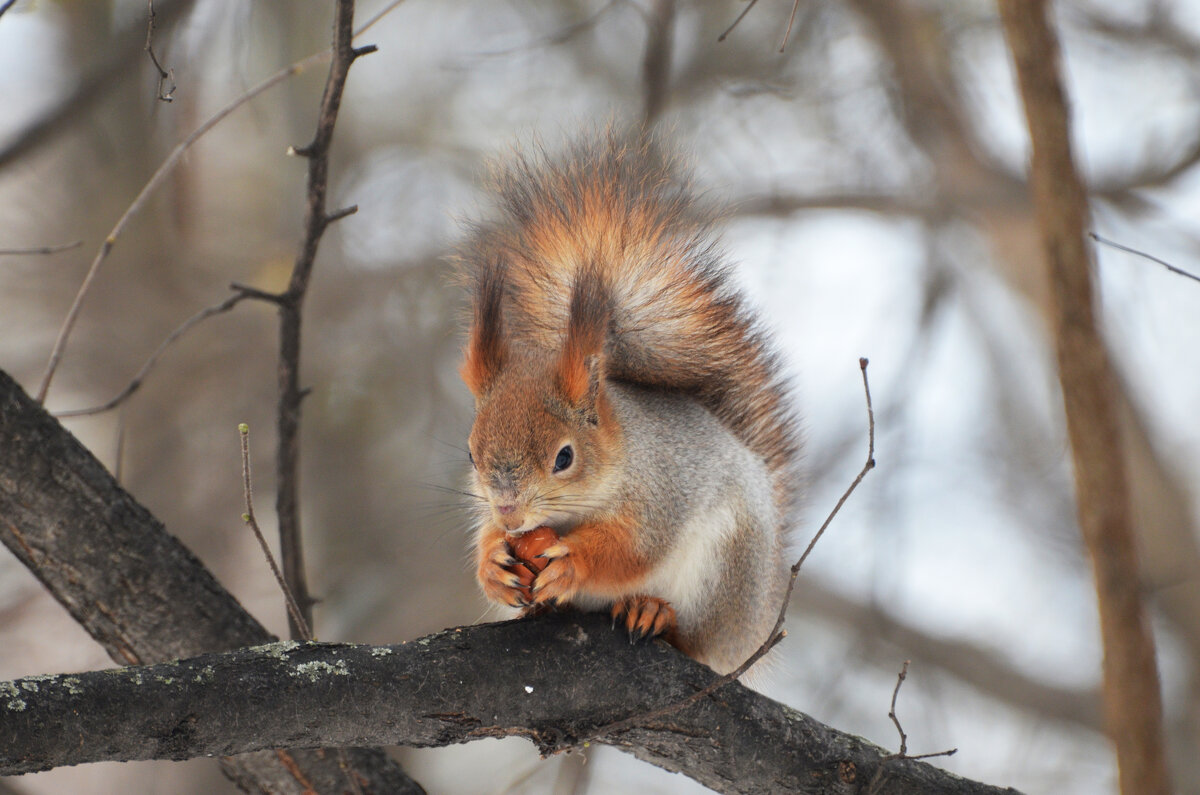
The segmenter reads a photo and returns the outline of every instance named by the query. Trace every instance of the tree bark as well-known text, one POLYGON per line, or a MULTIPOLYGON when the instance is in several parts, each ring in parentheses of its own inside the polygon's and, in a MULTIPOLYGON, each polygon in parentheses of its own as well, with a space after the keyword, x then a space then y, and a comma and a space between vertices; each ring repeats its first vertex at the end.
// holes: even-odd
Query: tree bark
POLYGON ((1104 652, 1103 685, 1108 730, 1116 748, 1122 793, 1153 795, 1170 792, 1165 760, 1161 699, 1154 644, 1144 608, 1116 398, 1119 384, 1096 325, 1091 277, 1091 252, 1085 236, 1088 214, 1086 194, 1072 157, 1067 107, 1059 73, 1059 43, 1048 21, 1046 0, 1000 0, 1000 9, 1027 117, 1032 145, 1031 181, 1039 228, 1050 274, 1055 341, 1076 482, 1076 510, 1085 545, 1092 560, 1104 652))
MULTIPOLYGON (((678 700, 713 681, 714 673, 662 644, 631 647, 604 617, 571 615, 460 629, 394 647, 286 643, 162 664, 166 660, 274 640, 164 527, 113 480, 99 462, 7 376, 0 371, 0 537, 117 661, 144 664, 112 671, 31 677, 0 685, 0 776, 89 761, 231 755, 227 772, 246 789, 277 792, 346 790, 346 775, 328 751, 272 751, 264 749, 355 746, 348 761, 363 792, 414 792, 420 790, 378 751, 356 747, 380 744, 442 745, 485 737, 525 735, 547 753, 579 745, 608 724, 678 700)), ((721 689, 697 705, 616 735, 594 738, 723 792, 888 793, 912 792, 987 793, 1006 791, 958 778, 919 761, 896 757, 735 684, 721 689)))
POLYGON ((524 736, 546 754, 576 747, 589 740, 606 743, 724 793, 989 793, 1014 792, 959 778, 918 760, 898 758, 860 738, 839 732, 733 682, 698 704, 612 736, 596 735, 607 724, 680 700, 718 677, 661 641, 632 646, 604 615, 561 613, 528 620, 453 629, 404 644, 385 646, 285 642, 154 666, 0 682, 0 775, 103 760, 180 759, 203 755, 230 755, 276 747, 382 745, 441 746, 489 737, 524 736))
MULTIPOLYGON (((25 393, 8 375, 0 371, 0 540, 40 579, 51 593, 118 663, 134 665, 153 663, 270 642, 273 637, 217 581, 201 562, 120 486, 90 452, 25 393)), ((280 752, 236 760, 225 771, 241 785, 272 792, 335 791, 345 790, 346 778, 334 754, 280 752)), ((368 781, 362 788, 380 792, 421 792, 420 788, 380 751, 363 749, 350 755, 349 766, 368 781)))

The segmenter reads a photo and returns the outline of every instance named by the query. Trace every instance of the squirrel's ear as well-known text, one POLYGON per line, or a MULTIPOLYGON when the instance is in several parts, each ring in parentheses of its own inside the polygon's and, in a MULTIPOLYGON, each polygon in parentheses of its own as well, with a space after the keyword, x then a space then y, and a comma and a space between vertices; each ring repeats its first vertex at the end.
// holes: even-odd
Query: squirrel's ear
POLYGON ((480 272, 473 301, 473 318, 466 348, 464 361, 460 369, 460 374, 467 386, 477 398, 486 393, 500 371, 507 357, 508 349, 504 334, 502 312, 503 286, 503 268, 499 265, 488 265, 480 272))
POLYGON ((570 356, 568 348, 559 359, 556 376, 560 390, 567 403, 587 421, 594 425, 598 423, 600 414, 598 404, 602 398, 602 387, 605 376, 604 371, 604 355, 598 352, 583 356, 570 356))
POLYGON ((597 403, 600 399, 605 372, 603 351, 611 315, 608 295, 598 276, 587 271, 579 275, 573 290, 565 342, 557 364, 558 385, 567 401, 581 412, 593 423, 598 421, 597 403))

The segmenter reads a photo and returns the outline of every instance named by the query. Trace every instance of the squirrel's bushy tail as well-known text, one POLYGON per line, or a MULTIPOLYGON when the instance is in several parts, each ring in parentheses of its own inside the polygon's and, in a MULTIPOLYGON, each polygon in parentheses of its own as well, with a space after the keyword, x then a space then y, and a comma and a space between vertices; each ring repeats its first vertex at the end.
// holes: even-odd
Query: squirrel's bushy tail
POLYGON ((510 342, 555 351, 563 345, 574 290, 583 281, 600 280, 608 307, 596 316, 608 318, 605 367, 608 378, 694 395, 764 461, 772 472, 777 503, 785 517, 796 502, 798 442, 794 417, 778 358, 729 279, 728 268, 715 243, 711 215, 691 196, 683 171, 650 140, 607 132, 573 144, 559 157, 540 149, 503 165, 492 179, 502 202, 503 217, 479 227, 462 258, 467 277, 475 282, 477 296, 499 267, 504 279, 503 322, 510 342))

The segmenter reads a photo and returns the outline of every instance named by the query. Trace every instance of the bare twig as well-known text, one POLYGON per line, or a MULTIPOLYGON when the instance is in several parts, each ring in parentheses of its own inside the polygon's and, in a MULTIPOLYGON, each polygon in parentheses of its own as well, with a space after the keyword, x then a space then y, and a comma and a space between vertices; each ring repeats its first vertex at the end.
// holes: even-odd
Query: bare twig
MULTIPOLYGON (((282 69, 227 104, 175 147, 113 227, 93 260, 58 333, 35 399, 43 404, 52 379, 61 360, 67 341, 79 315, 83 301, 96 277, 98 271, 130 219, 141 209, 150 194, 162 183, 178 164, 187 150, 201 137, 240 107, 267 90, 309 67, 331 57, 332 49, 310 55, 282 69)), ((404 0, 394 0, 353 35, 358 35, 400 4, 404 0)))
POLYGON ((392 0, 383 7, 373 16, 369 18, 353 32, 353 37, 356 38, 372 27, 393 10, 406 0, 392 0))
POLYGON ((275 578, 284 596, 289 615, 302 632, 303 640, 310 641, 314 639, 307 623, 271 552, 254 514, 249 453, 249 425, 241 422, 238 427, 241 444, 244 495, 246 511, 242 516, 243 520, 252 530, 275 578))
MULTIPOLYGON (((330 224, 354 211, 355 207, 329 213, 326 209, 328 182, 329 152, 343 91, 350 67, 357 58, 376 50, 373 45, 356 49, 352 46, 354 0, 338 0, 335 7, 333 57, 320 105, 316 132, 311 142, 303 147, 291 147, 290 153, 308 158, 307 207, 304 222, 304 233, 287 289, 277 297, 280 315, 279 398, 277 417, 277 493, 276 506, 285 576, 306 621, 312 623, 312 600, 308 593, 301 540, 299 504, 299 423, 301 403, 306 392, 300 388, 299 378, 302 308, 319 245, 325 231, 330 224)), ((299 636, 299 626, 293 623, 291 628, 293 639, 299 636)))
POLYGON ((218 304, 206 308, 192 315, 169 334, 160 344, 137 372, 133 378, 123 390, 104 404, 88 408, 57 412, 53 412, 55 417, 64 418, 93 415, 108 411, 120 405, 140 388, 149 373, 169 346, 199 323, 213 316, 227 312, 243 300, 260 297, 246 290, 242 290, 218 304))
MULTIPOLYGON (((145 30, 139 20, 113 32, 94 62, 87 65, 73 88, 60 96, 44 111, 0 145, 0 172, 19 162, 28 162, 33 151, 47 146, 61 134, 71 129, 104 103, 110 93, 133 73, 144 54, 145 30)), ((163 30, 179 21, 195 4, 195 0, 163 0, 156 9, 156 27, 163 30)))
POLYGON ((1095 241, 1099 243, 1121 251, 1141 257, 1161 265, 1173 273, 1198 281, 1200 281, 1200 276, 1191 273, 1174 266, 1167 262, 1159 258, 1142 251, 1121 244, 1103 237, 1093 232, 1089 232, 1088 236, 1095 241))
POLYGON ((83 302, 103 263, 131 218, 140 211, 151 193, 162 184, 182 158, 184 154, 196 141, 237 109, 265 91, 304 69, 329 57, 331 53, 324 51, 307 57, 277 72, 228 104, 211 117, 175 147, 118 220, 95 256, 58 333, 36 398, 40 403, 44 402, 51 382, 62 356, 69 336, 78 318, 83 302))
POLYGON ((248 297, 276 305, 280 305, 283 300, 282 294, 255 288, 235 281, 230 283, 230 288, 244 294, 248 297))
POLYGON ((718 38, 718 42, 723 42, 727 37, 737 26, 756 4, 759 0, 749 0, 746 6, 733 22, 718 38))
POLYGON ((888 716, 894 724, 900 736, 899 756, 903 757, 907 756, 907 737, 896 715, 896 703, 899 691, 906 678, 909 665, 911 661, 905 660, 901 670, 898 675, 897 680, 892 696, 888 716))
MULTIPOLYGON (((868 359, 864 357, 859 359, 863 382, 868 418, 869 445, 867 459, 863 466, 813 537, 797 562, 792 568, 791 577, 784 602, 784 611, 790 597, 799 570, 833 519, 853 492, 876 464, 874 457, 875 439, 875 420, 867 375, 868 359)), ((777 623, 777 628, 781 625, 784 617, 782 610, 777 623)))
MULTIPOLYGON (((729 27, 724 30, 718 37, 718 42, 724 42, 728 36, 740 23, 756 4, 759 0, 749 0, 746 6, 729 27)), ((785 52, 799 7, 801 0, 794 0, 794 4, 790 13, 788 23, 779 48, 778 52, 781 53, 785 52)))
POLYGON ((740 677, 780 642, 787 634, 782 628, 799 571, 820 538, 850 496, 874 466, 875 422, 867 372, 868 360, 860 357, 859 363, 862 375, 868 418, 868 448, 867 461, 832 509, 796 563, 791 567, 789 580, 776 621, 766 640, 741 665, 690 696, 661 708, 636 715, 602 726, 589 735, 588 740, 620 732, 683 709, 702 700, 717 690, 740 677))
POLYGON ((1090 731, 1103 732, 1103 723, 1099 708, 1100 698, 1098 689, 1051 686, 1019 671, 1007 663, 994 651, 961 639, 943 637, 907 624, 869 599, 861 602, 809 578, 797 581, 795 598, 802 604, 820 605, 820 619, 837 625, 855 627, 864 642, 871 644, 883 643, 892 648, 919 650, 919 659, 964 682, 968 682, 982 694, 1020 710, 1061 723, 1073 723, 1090 731))
MULTIPOLYGON (((907 676, 907 672, 911 661, 905 660, 897 677, 897 681, 892 694, 888 716, 895 726, 900 737, 900 745, 898 753, 883 757, 883 761, 901 759, 920 760, 943 756, 951 756, 957 753, 957 747, 943 751, 910 756, 907 752, 907 736, 898 719, 896 712, 896 703, 900 689, 907 676)), ((884 782, 888 768, 882 764, 876 771, 867 790, 870 795, 878 791, 880 786, 884 782)))
POLYGON ((157 91, 157 97, 160 101, 173 102, 173 94, 176 88, 173 75, 173 69, 167 70, 162 66, 153 50, 153 38, 155 26, 155 14, 153 0, 148 0, 148 25, 145 49, 159 74, 159 79, 157 91))
POLYGON ((784 34, 784 36, 779 49, 779 53, 785 52, 787 44, 789 40, 797 12, 800 4, 800 0, 794 0, 793 8, 790 14, 788 24, 784 34))
POLYGON ((1117 377, 1097 325, 1091 277, 1092 251, 1086 240, 1089 211, 1086 191, 1074 163, 1065 94, 1059 73, 1060 49, 1045 0, 1000 0, 1000 14, 1013 60, 1032 145, 1030 178, 1041 241, 1050 276, 1052 316, 1058 368, 1075 474, 1076 515, 1092 563, 1103 649, 1103 688, 1109 733, 1116 750, 1122 794, 1161 795, 1172 791, 1166 766, 1162 703, 1154 640, 1145 607, 1119 413, 1117 377))
POLYGON ((16 0, 6 0, 0 7, 0 17, 11 8, 15 4, 16 0))
POLYGON ((20 248, 0 249, 0 256, 39 255, 49 255, 78 248, 84 243, 81 239, 70 243, 38 247, 24 248, 20 248))

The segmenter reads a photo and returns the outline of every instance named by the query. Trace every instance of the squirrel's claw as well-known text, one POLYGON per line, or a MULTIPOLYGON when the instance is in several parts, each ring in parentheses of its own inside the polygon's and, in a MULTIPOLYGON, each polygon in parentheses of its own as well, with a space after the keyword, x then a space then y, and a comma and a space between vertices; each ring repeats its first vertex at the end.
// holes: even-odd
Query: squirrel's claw
POLYGON ((534 579, 532 590, 533 602, 540 604, 550 603, 557 604, 569 602, 579 589, 579 585, 585 578, 581 573, 574 557, 569 554, 569 549, 563 542, 548 548, 540 556, 550 559, 550 563, 534 579))
MULTIPOLYGON (((522 587, 529 583, 522 581, 520 572, 512 569, 517 562, 512 556, 501 535, 480 551, 477 578, 486 596, 489 600, 513 607, 522 607, 528 601, 522 587)), ((528 579, 532 581, 531 574, 528 579)))
POLYGON ((569 548, 565 543, 559 542, 548 547, 535 557, 551 561, 565 557, 570 552, 569 548))
POLYGON ((674 608, 666 601, 658 597, 646 596, 632 596, 614 603, 611 613, 614 624, 621 618, 629 634, 631 643, 635 643, 645 638, 657 636, 672 631, 676 628, 676 614, 674 608))

